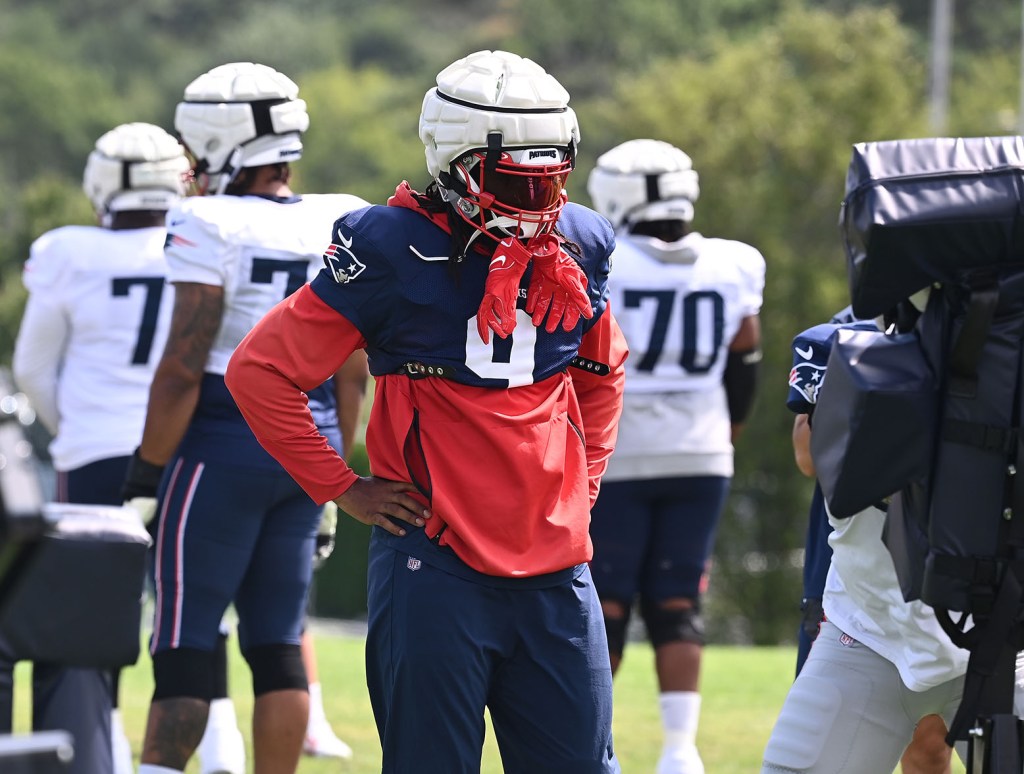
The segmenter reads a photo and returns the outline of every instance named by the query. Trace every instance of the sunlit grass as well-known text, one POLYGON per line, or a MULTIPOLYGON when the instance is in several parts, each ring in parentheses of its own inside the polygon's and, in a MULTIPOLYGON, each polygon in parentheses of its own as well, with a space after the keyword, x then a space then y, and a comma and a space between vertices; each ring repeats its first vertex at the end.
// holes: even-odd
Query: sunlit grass
MULTIPOLYGON (((707 771, 716 774, 748 774, 759 770, 762 751, 792 678, 795 650, 789 647, 753 648, 712 646, 705 651, 702 685, 703 702, 698 743, 707 771)), ((327 715, 338 734, 354 749, 355 759, 345 766, 335 760, 303 758, 298 770, 303 774, 372 774, 380 771, 380 749, 365 685, 363 640, 328 625, 314 626, 327 715)), ((616 751, 625 774, 645 774, 654 770, 662 741, 651 650, 645 643, 630 644, 615 684, 614 738, 616 751)), ((136 665, 122 672, 121 704, 127 732, 137 759, 139 752, 152 685, 149 658, 144 652, 136 665)), ((250 750, 251 687, 248 670, 231 639, 230 687, 250 750)), ((30 674, 28 664, 20 664, 16 676, 16 731, 28 731, 30 674)), ((493 735, 488 734, 481 773, 498 774, 502 771, 493 735)), ((198 767, 193 760, 187 774, 198 774, 198 767)), ((953 771, 960 774, 965 770, 956 760, 953 771)))

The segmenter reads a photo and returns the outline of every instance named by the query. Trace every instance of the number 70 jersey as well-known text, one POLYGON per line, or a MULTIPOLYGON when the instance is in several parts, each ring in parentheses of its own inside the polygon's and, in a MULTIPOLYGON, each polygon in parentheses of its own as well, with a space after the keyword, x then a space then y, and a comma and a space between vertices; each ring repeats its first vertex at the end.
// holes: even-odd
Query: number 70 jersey
POLYGON ((165 254, 169 268, 168 281, 197 283, 223 287, 224 311, 220 329, 211 349, 205 371, 223 376, 231 355, 249 330, 274 306, 315 276, 321 268, 324 248, 330 244, 334 220, 347 212, 367 205, 363 199, 345 194, 295 196, 287 198, 221 195, 187 198, 168 213, 165 254))
POLYGON ((659 260, 644 249, 644 238, 619 234, 609 279, 610 305, 629 344, 630 356, 626 363, 626 394, 690 392, 720 389, 730 344, 745 317, 760 313, 766 267, 761 252, 746 244, 731 240, 706 238, 693 232, 681 241, 682 249, 673 253, 686 259, 682 261, 659 260))

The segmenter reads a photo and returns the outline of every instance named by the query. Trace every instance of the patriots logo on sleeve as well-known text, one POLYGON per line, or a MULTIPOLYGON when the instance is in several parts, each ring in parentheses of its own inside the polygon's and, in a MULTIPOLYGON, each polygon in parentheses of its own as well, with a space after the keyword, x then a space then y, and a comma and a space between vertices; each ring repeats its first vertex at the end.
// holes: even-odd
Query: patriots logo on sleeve
POLYGON ((825 376, 832 338, 839 326, 834 324, 822 324, 807 330, 795 337, 792 343, 793 360, 788 382, 789 390, 786 403, 789 409, 797 413, 808 413, 817 401, 820 388, 825 376))
POLYGON ((789 396, 786 403, 792 408, 794 404, 802 403, 812 405, 816 403, 818 394, 826 369, 826 365, 820 365, 808 360, 794 364, 789 374, 789 396))
POLYGON ((789 409, 796 413, 809 413, 817 402, 821 386, 824 380, 835 334, 841 328, 878 330, 873 321, 856 321, 846 324, 829 323, 817 325, 799 334, 792 342, 793 361, 789 377, 789 389, 786 404, 789 409))
POLYGON ((324 264, 331 273, 335 281, 339 284, 347 284, 360 275, 366 268, 365 264, 359 261, 351 250, 352 238, 346 239, 338 232, 341 243, 334 242, 326 249, 323 255, 324 264))

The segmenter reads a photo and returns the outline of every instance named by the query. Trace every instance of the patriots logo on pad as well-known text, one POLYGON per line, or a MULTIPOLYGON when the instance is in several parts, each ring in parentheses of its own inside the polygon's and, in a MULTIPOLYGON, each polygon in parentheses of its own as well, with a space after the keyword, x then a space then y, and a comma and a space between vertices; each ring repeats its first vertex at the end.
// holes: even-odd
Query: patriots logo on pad
MULTIPOLYGON (((349 250, 347 245, 337 243, 332 243, 325 251, 323 255, 324 264, 330 271, 336 282, 340 284, 346 284, 354 279, 366 269, 365 264, 359 261, 353 253, 349 250)), ((349 239, 348 245, 352 245, 349 239)))

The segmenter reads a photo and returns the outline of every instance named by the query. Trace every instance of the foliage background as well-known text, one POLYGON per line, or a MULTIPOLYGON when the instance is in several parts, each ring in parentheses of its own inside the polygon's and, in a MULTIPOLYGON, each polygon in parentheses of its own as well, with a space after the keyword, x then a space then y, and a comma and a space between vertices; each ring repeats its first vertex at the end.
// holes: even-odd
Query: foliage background
MULTIPOLYGON (((134 0, 0 0, 0 168, 9 190, 0 200, 0 364, 8 363, 24 302, 19 273, 33 238, 60 224, 92 222, 92 213, 79 187, 83 163, 97 136, 121 122, 140 120, 172 128, 174 107, 189 80, 226 61, 257 60, 286 72, 299 83, 313 119, 295 188, 306 192, 349 191, 380 203, 403 178, 420 187, 428 182, 416 130, 420 101, 440 67, 475 49, 505 48, 535 59, 560 79, 573 96, 583 135, 580 163, 569 184, 571 198, 589 204, 584 183, 597 154, 624 140, 647 135, 672 142, 690 153, 702 179, 695 225, 705 234, 747 241, 762 250, 769 266, 763 318, 766 349, 762 386, 752 421, 738 445, 735 487, 719 535, 708 605, 712 640, 763 644, 791 641, 795 635, 802 547, 810 485, 793 466, 789 438, 792 419, 784 407, 790 341, 797 332, 828 317, 848 302, 842 246, 836 223, 852 143, 927 135, 929 4, 912 0, 563 0, 288 0, 134 0)), ((976 0, 956 4, 955 49, 948 135, 1015 134, 1020 88, 1020 4, 1011 0, 976 0)), ((356 524, 345 525, 346 546, 322 574, 317 593, 324 612, 358 616, 362 596, 360 569, 365 532, 356 524)))

